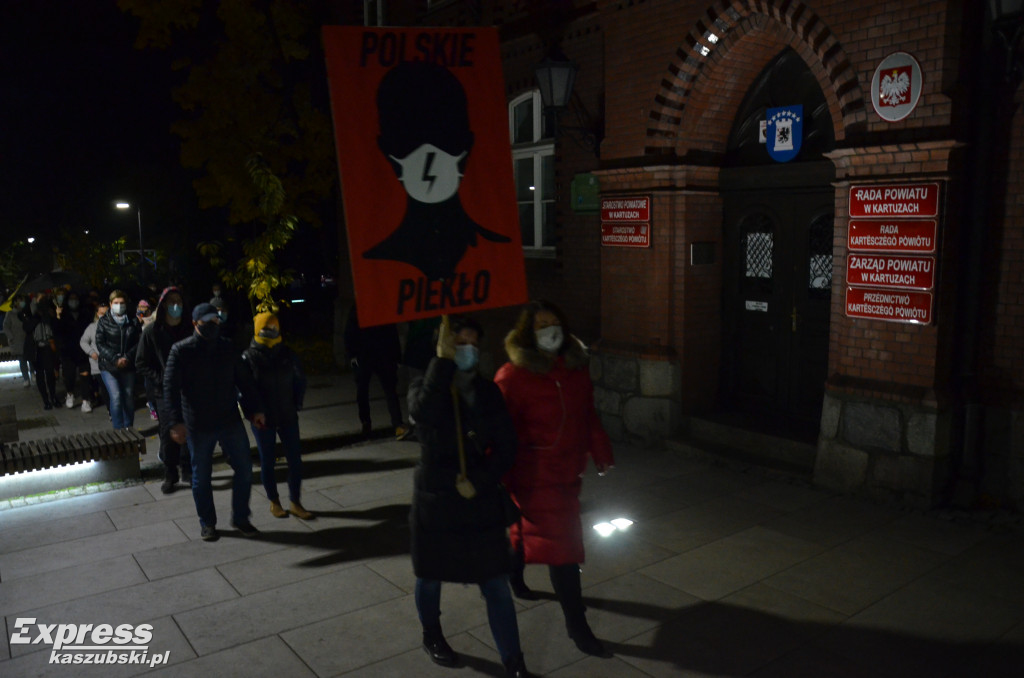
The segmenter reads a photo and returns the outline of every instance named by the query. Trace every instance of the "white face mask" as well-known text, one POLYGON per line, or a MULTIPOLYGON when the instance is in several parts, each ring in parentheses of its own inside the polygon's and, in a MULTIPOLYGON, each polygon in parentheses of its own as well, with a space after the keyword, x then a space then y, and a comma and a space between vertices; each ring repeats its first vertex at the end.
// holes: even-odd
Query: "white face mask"
POLYGON ((111 304, 111 311, 114 315, 119 316, 123 316, 126 311, 126 305, 121 303, 111 304))
POLYGON ((534 332, 535 333, 537 344, 541 350, 552 353, 556 352, 561 348, 564 338, 563 332, 561 326, 553 325, 534 332))
POLYGON ((416 201, 424 203, 440 203, 450 198, 457 193, 462 175, 459 171, 459 162, 467 155, 465 151, 458 156, 453 156, 431 144, 423 144, 404 158, 389 157, 401 166, 401 174, 399 178, 409 196, 416 201))

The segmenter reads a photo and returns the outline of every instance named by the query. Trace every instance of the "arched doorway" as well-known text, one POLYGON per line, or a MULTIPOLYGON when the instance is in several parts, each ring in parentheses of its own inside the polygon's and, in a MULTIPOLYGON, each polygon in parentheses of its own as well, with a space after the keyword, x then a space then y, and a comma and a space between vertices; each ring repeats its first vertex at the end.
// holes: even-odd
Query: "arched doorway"
POLYGON ((733 123, 720 183, 723 200, 722 368, 719 409, 747 427, 799 439, 813 439, 818 427, 827 370, 831 297, 834 208, 834 165, 822 155, 835 147, 833 126, 826 100, 812 72, 795 51, 787 48, 768 64, 749 89, 733 123), (801 104, 804 110, 801 152, 789 163, 776 163, 759 140, 759 128, 768 108, 801 104))

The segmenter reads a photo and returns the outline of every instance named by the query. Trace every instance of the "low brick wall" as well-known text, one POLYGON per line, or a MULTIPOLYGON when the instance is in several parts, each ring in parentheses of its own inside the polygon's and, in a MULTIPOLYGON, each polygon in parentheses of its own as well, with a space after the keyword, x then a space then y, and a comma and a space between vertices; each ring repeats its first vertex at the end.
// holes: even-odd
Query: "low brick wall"
POLYGON ((590 369, 595 391, 595 404, 610 437, 616 441, 639 441, 647 445, 654 445, 674 435, 679 429, 681 418, 681 371, 678 362, 670 359, 650 358, 594 349, 591 353, 590 369))

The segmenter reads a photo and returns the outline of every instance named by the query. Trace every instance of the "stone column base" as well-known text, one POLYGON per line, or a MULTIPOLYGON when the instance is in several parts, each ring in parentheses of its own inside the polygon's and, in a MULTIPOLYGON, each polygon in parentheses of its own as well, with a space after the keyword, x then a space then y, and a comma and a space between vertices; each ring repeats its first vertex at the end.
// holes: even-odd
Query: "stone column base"
POLYGON ((681 418, 681 372, 679 362, 671 356, 647 356, 626 350, 592 349, 590 367, 595 390, 595 404, 608 434, 615 441, 637 441, 649 446, 658 444, 674 435, 679 429, 681 418))

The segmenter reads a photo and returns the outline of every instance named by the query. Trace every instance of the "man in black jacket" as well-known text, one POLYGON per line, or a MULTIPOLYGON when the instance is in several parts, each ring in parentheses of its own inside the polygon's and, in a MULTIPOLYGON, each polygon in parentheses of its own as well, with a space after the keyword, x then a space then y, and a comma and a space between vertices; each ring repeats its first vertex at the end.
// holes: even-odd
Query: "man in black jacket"
POLYGON ((56 335, 63 381, 66 393, 65 406, 69 409, 74 407, 77 387, 79 399, 87 399, 91 394, 84 380, 78 379, 79 374, 89 369, 88 358, 81 349, 80 340, 85 328, 92 322, 92 309, 82 308, 79 295, 75 292, 69 292, 64 299, 60 294, 55 298, 61 303, 56 306, 56 321, 54 329, 56 335))
POLYGON ((192 326, 183 320, 183 299, 178 287, 168 287, 162 292, 154 314, 156 319, 144 328, 135 361, 136 371, 150 381, 157 396, 153 401, 158 413, 160 446, 159 457, 165 466, 165 479, 161 486, 162 493, 167 494, 175 491, 179 477, 191 485, 191 462, 187 446, 183 446, 171 439, 168 418, 162 415, 165 408, 162 401, 164 370, 173 344, 189 337, 192 333, 192 326))
POLYGON ((248 438, 238 414, 238 392, 243 411, 258 429, 265 425, 263 409, 252 375, 228 339, 219 337, 220 321, 215 307, 207 303, 197 305, 192 314, 194 335, 171 346, 164 375, 164 409, 172 440, 180 444, 188 443, 192 461, 192 492, 200 522, 202 539, 210 542, 218 539, 211 481, 213 448, 218 442, 234 472, 231 523, 243 536, 252 537, 259 534, 250 522, 249 500, 251 491, 252 467, 248 438))

